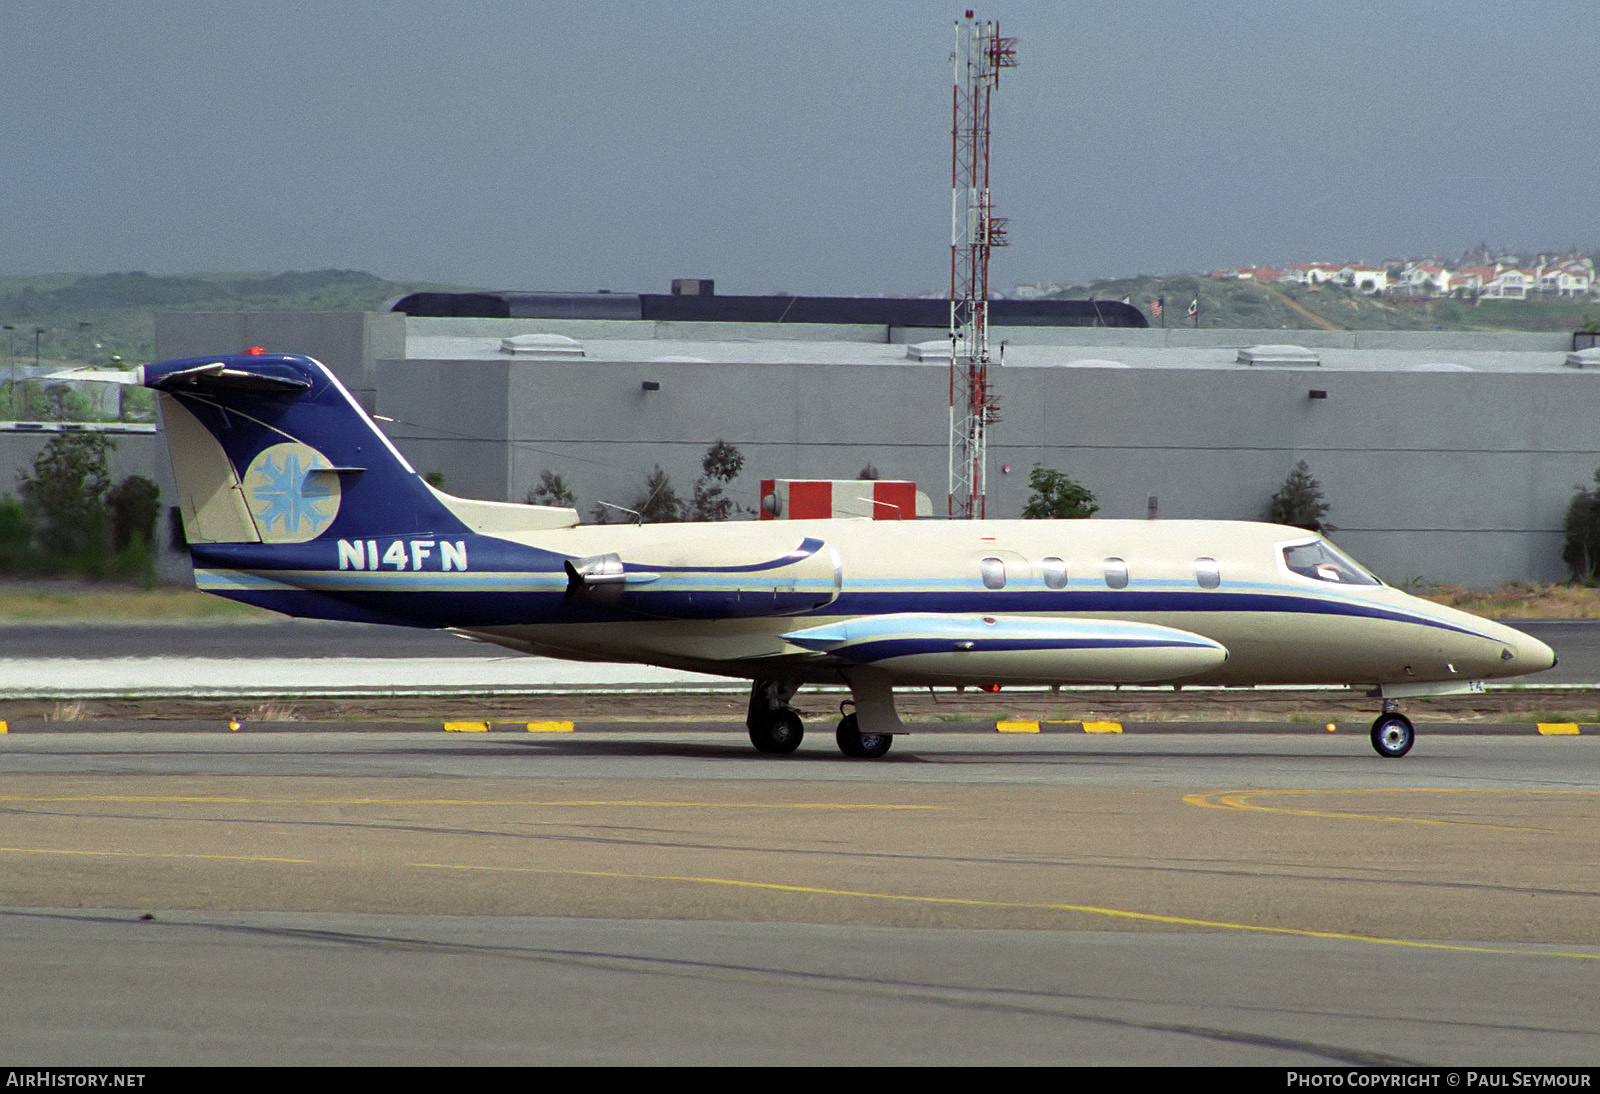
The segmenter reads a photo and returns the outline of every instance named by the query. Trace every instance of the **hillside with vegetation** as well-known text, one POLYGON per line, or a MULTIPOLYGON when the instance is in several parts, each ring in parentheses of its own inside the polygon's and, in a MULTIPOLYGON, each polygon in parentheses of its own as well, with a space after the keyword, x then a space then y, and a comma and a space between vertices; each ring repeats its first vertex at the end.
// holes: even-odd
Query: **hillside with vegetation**
POLYGON ((154 357, 154 315, 162 311, 246 312, 259 311, 362 311, 382 309, 404 293, 448 286, 388 281, 360 270, 326 270, 282 273, 246 273, 157 276, 139 272, 92 275, 60 274, 0 277, 0 323, 15 329, 0 331, 4 364, 33 364, 35 353, 36 330, 40 363, 63 366, 104 363, 114 355, 133 365, 154 357))
POLYGON ((1148 315, 1152 300, 1165 298, 1164 320, 1152 319, 1151 326, 1185 327, 1195 325, 1186 316, 1190 301, 1198 299, 1200 328, 1378 330, 1573 331, 1600 320, 1600 303, 1593 300, 1479 300, 1368 295, 1337 284, 1302 286, 1231 278, 1142 276, 1135 278, 1095 281, 1087 285, 1052 288, 1049 298, 1129 300, 1148 315))
MULTIPOLYGON (((114 355, 131 364, 154 358, 154 315, 162 311, 359 311, 383 309, 398 297, 412 291, 461 289, 457 286, 391 281, 355 269, 273 273, 231 273, 161 276, 139 273, 0 276, 0 326, 0 365, 33 365, 37 330, 39 362, 50 367, 106 364, 114 355)), ((1199 325, 1206 328, 1571 331, 1600 321, 1600 304, 1592 300, 1473 301, 1451 297, 1370 296, 1336 284, 1306 286, 1188 275, 1103 280, 1080 286, 1051 286, 1050 298, 1129 300, 1147 313, 1156 297, 1165 297, 1165 319, 1152 321, 1152 326, 1190 326, 1185 314, 1191 300, 1200 301, 1199 325)))

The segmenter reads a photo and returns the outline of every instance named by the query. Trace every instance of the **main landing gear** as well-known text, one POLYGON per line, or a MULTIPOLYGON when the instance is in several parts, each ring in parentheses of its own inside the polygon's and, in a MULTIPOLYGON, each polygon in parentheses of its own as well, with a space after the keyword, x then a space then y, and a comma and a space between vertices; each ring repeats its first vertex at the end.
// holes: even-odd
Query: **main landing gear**
POLYGON ((1404 756, 1411 748, 1415 740, 1415 729, 1409 718, 1399 712, 1398 702, 1389 698, 1383 702, 1383 711, 1372 724, 1371 742, 1378 754, 1386 758, 1398 758, 1404 756))
POLYGON ((747 717, 747 726, 752 744, 761 752, 771 754, 786 754, 794 751, 801 743, 804 733, 802 720, 788 701, 798 688, 787 682, 758 680, 753 683, 747 717))
MULTIPOLYGON (((753 683, 746 723, 751 741, 759 751, 769 754, 788 754, 798 748, 804 736, 803 721, 789 702, 798 686, 787 682, 758 680, 753 683)), ((836 740, 840 750, 845 756, 856 759, 878 759, 889 751, 893 742, 893 733, 862 732, 860 715, 854 710, 841 718, 836 730, 836 740)), ((863 687, 852 704, 867 704, 871 721, 883 726, 881 706, 888 695, 889 711, 893 715, 892 694, 886 689, 863 687)), ((897 728, 900 724, 896 716, 889 726, 897 728)))

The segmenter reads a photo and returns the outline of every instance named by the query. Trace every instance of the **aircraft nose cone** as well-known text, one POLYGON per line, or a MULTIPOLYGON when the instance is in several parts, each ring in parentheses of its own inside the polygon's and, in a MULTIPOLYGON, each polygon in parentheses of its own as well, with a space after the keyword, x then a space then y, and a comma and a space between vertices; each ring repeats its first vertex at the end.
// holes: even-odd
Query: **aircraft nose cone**
POLYGON ((1501 665, 1503 675, 1526 675, 1550 669, 1558 662, 1553 649, 1541 640, 1511 627, 1503 627, 1501 665))
POLYGON ((1512 665, 1520 665, 1523 672, 1532 673, 1555 667, 1557 660, 1554 650, 1544 642, 1527 635, 1521 635, 1512 651, 1513 655, 1512 665))

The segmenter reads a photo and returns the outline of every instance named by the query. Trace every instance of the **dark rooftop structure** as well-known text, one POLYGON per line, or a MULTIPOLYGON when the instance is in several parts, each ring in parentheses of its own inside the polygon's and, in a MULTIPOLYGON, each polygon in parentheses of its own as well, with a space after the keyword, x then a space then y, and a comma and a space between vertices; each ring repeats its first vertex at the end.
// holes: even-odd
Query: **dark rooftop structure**
MULTIPOLYGON (((943 299, 785 296, 716 296, 711 280, 679 279, 672 294, 517 292, 418 292, 397 300, 391 310, 415 317, 637 320, 754 323, 851 324, 940 329, 949 328, 949 302, 943 299)), ((990 325, 1147 328, 1148 323, 1138 307, 1115 301, 1073 300, 996 300, 989 301, 990 325)))

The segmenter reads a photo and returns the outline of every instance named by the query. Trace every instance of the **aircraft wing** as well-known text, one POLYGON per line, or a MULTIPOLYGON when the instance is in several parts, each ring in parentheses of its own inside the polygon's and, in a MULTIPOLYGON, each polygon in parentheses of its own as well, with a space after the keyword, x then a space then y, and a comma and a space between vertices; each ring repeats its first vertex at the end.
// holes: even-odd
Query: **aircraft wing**
POLYGON ((45 378, 51 380, 104 382, 132 386, 142 385, 143 380, 138 369, 121 370, 81 367, 48 374, 45 378))
POLYGON ((843 665, 870 666, 907 681, 1082 683, 1138 684, 1179 679, 1214 669, 1228 659, 1228 649, 1207 637, 1174 628, 1134 621, 1071 618, 905 613, 848 619, 784 634, 786 642, 823 654, 843 665))

